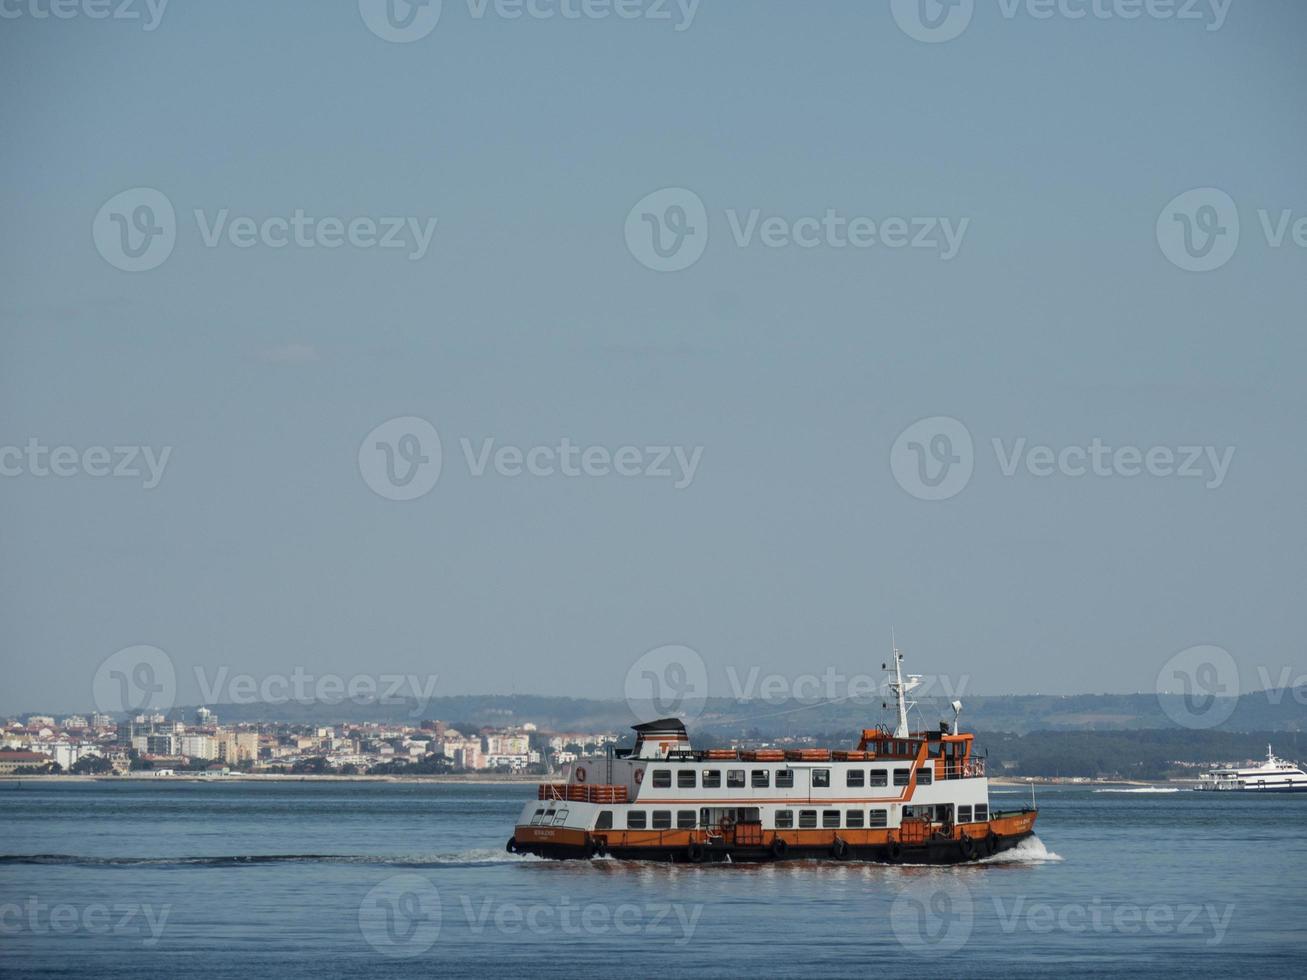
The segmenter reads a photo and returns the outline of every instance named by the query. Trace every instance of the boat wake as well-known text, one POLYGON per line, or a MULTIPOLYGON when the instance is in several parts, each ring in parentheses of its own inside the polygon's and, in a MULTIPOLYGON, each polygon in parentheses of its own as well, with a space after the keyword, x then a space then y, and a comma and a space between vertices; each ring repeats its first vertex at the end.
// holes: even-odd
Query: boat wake
POLYGON ((419 855, 276 854, 156 857, 97 857, 63 854, 0 854, 0 865, 47 865, 174 868, 183 867, 236 867, 293 864, 339 864, 415 868, 438 867, 472 867, 489 865, 530 863, 546 860, 533 855, 509 854, 499 849, 483 848, 451 853, 419 855))
POLYGON ((1180 788, 1176 787, 1160 787, 1149 786, 1145 787, 1109 788, 1101 788, 1093 790, 1094 793, 1123 794, 1159 794, 1178 793, 1184 791, 1180 788))
POLYGON ((1049 850, 1038 836, 1032 836, 1022 841, 1014 848, 980 860, 976 864, 1044 863, 1049 862, 1056 862, 1064 860, 1061 856, 1049 850))

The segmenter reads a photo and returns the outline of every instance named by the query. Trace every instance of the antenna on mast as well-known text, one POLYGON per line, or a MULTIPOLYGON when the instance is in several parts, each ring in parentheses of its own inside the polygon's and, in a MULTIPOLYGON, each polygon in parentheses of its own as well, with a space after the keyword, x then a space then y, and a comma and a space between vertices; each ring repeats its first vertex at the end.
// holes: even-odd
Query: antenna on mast
MULTIPOLYGON (((897 713, 897 722, 893 734, 893 738, 905 738, 909 737, 908 709, 916 706, 916 702, 906 700, 906 694, 920 685, 922 679, 920 675, 909 675, 905 682, 901 667, 903 657, 896 645, 894 631, 892 627, 891 638, 893 669, 893 677, 889 680, 888 685, 895 698, 897 713)), ((883 664, 882 669, 889 670, 888 665, 883 664)))

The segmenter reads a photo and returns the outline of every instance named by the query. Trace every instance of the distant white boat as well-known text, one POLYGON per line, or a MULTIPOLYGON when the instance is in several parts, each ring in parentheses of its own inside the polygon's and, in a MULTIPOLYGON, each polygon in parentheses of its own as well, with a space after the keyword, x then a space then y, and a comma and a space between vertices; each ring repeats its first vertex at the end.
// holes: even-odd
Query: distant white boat
POLYGON ((1268 743, 1267 760, 1259 766, 1248 768, 1225 768, 1213 770, 1200 777, 1198 790, 1209 791, 1263 792, 1272 793, 1307 792, 1307 775, 1300 767, 1276 757, 1268 743))

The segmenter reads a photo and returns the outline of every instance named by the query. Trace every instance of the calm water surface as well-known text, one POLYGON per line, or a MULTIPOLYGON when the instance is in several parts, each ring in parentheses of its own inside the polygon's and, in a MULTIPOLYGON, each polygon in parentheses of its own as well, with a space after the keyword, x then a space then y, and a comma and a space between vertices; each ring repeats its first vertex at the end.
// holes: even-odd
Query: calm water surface
MULTIPOLYGON (((9 976, 280 978, 284 977, 533 976, 846 976, 909 971, 921 976, 1302 976, 1307 924, 1307 797, 1059 789, 1040 792, 1039 842, 986 864, 945 870, 808 862, 763 866, 669 866, 616 861, 556 862, 507 855, 502 848, 529 787, 360 783, 28 782, 0 784, 0 972, 9 976)), ((994 806, 1016 808, 1029 797, 1021 790, 997 790, 994 806)))

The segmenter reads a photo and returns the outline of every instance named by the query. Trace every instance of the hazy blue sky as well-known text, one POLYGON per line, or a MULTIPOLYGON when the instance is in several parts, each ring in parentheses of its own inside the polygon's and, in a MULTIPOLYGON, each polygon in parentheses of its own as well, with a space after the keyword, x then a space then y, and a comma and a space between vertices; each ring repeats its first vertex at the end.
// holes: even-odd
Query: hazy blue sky
MULTIPOLYGON (((622 698, 626 671, 646 649, 683 642, 702 653, 715 693, 730 693, 725 673, 878 669, 892 624, 916 670, 972 675, 976 693, 1152 690, 1164 661, 1195 643, 1229 649, 1251 689, 1259 672, 1304 674, 1306 251, 1291 229, 1307 212, 1307 6, 1292 0, 1235 0, 1217 29, 1207 0, 1195 20, 1066 15, 984 0, 956 39, 929 44, 908 36, 884 3, 702 2, 692 18, 513 18, 448 0, 428 36, 390 44, 368 28, 357 3, 170 2, 153 31, 139 21, 36 18, 25 0, 0 21, 4 199, 0 273, 0 447, 172 447, 161 478, 38 476, 12 452, 0 484, 0 711, 88 708, 96 666, 120 647, 152 643, 175 661, 181 701, 196 700, 194 665, 250 672, 435 672, 441 693, 529 692, 622 698), (459 443, 557 447, 564 437, 577 446, 703 448, 688 487, 660 476, 474 475, 459 443), (1029 446, 1235 447, 1222 477, 1003 474, 1002 459, 1021 438, 1029 446), (238 216, 438 219, 428 248, 253 246, 203 240, 222 211, 238 216), (965 232, 951 259, 940 248, 768 245, 732 237, 754 209, 766 217, 945 219, 965 232), (439 482, 418 500, 387 500, 360 474, 359 445, 382 422, 410 415, 431 421, 444 447, 439 482), (891 447, 911 422, 940 415, 961 421, 975 442, 972 476, 949 500, 919 499, 896 479, 891 447), (140 186, 160 191, 176 210, 175 249, 156 269, 122 272, 96 246, 97 212, 117 194, 140 186), (707 208, 707 249, 682 271, 652 271, 627 244, 627 212, 664 187, 691 189, 707 208), (1167 203, 1192 188, 1218 188, 1238 207, 1239 247, 1218 269, 1187 272, 1160 247, 1157 226, 1182 229, 1167 203)), ((959 448, 926 435, 899 461, 959 448)))

